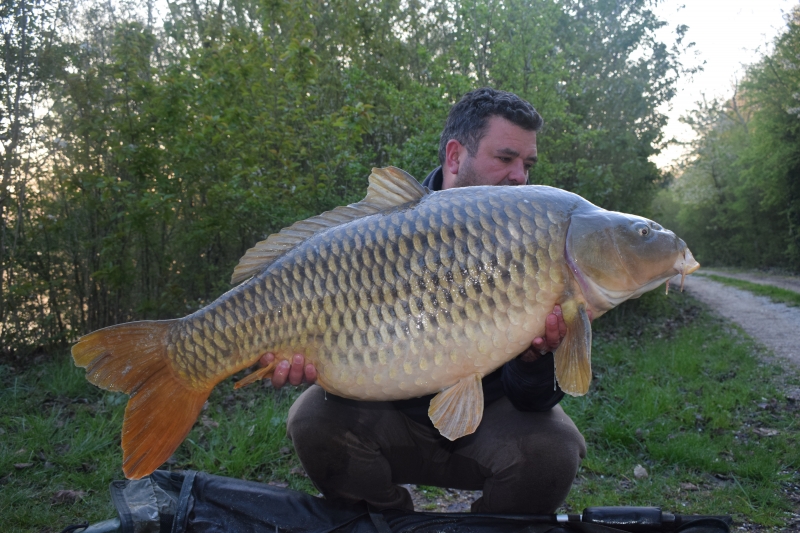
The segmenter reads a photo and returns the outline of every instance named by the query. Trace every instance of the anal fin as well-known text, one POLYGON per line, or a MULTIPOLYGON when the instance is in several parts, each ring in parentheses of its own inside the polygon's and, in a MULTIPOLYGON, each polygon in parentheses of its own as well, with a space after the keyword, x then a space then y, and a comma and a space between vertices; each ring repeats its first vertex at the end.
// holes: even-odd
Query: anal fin
POLYGON ((561 389, 567 394, 574 396, 579 396, 587 394, 592 377, 591 366, 591 348, 592 336, 591 325, 584 304, 573 301, 569 301, 561 304, 563 316, 567 327, 567 333, 555 353, 555 360, 556 378, 561 389))
POLYGON ((238 389, 245 386, 265 378, 271 377, 279 361, 275 360, 268 365, 253 372, 234 384, 234 389, 238 389))
POLYGON ((444 437, 452 441, 476 431, 482 419, 484 404, 483 392, 480 374, 474 374, 460 380, 454 385, 436 395, 431 401, 428 412, 430 418, 434 425, 444 437))

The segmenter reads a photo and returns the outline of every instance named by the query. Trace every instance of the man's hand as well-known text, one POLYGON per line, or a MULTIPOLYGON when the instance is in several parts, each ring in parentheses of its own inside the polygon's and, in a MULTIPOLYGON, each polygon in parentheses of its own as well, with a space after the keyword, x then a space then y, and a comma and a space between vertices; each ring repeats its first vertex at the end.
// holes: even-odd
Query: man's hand
MULTIPOLYGON (((291 364, 286 360, 279 362, 274 371, 271 381, 274 388, 278 389, 284 386, 287 381, 292 385, 297 386, 304 382, 312 384, 317 380, 317 373, 316 369, 312 363, 305 364, 304 356, 301 354, 295 354, 292 358, 291 364)), ((269 365, 275 358, 274 354, 268 353, 260 358, 258 364, 262 367, 269 365)))
POLYGON ((532 350, 526 350, 521 356, 522 361, 532 362, 538 359, 542 354, 555 351, 558 347, 566 334, 567 330, 562 314, 560 306, 556 305, 551 313, 547 317, 545 321, 545 333, 544 337, 536 337, 532 343, 532 350))
MULTIPOLYGON (((565 336, 567 331, 566 325, 563 318, 561 309, 559 305, 555 305, 552 313, 547 316, 545 323, 545 336, 535 338, 532 343, 532 350, 526 350, 520 357, 523 361, 532 362, 538 359, 543 354, 549 352, 554 352, 558 347, 565 336)), ((587 309, 588 319, 592 321, 592 313, 590 309, 587 309)))

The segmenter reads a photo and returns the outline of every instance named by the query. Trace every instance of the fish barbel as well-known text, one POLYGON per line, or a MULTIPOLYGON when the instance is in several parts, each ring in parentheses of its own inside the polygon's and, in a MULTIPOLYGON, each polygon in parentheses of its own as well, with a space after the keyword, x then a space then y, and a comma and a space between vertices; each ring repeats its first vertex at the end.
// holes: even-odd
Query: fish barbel
MULTIPOLYGON (((476 431, 484 411, 481 378, 525 350, 545 330, 545 318, 557 303, 561 305, 568 332, 555 354, 557 383, 573 396, 587 393, 591 376, 591 330, 587 309, 597 317, 628 298, 637 297, 679 273, 686 275, 699 267, 683 241, 651 220, 599 208, 575 194, 544 186, 458 188, 431 193, 405 172, 392 167, 373 170, 365 200, 294 224, 251 248, 234 271, 232 282, 240 284, 206 307, 177 320, 135 322, 108 327, 81 337, 71 350, 76 365, 87 368, 87 379, 101 388, 130 394, 122 432, 123 473, 131 479, 146 476, 167 460, 189 432, 214 385, 257 362, 264 353, 273 352, 278 362, 301 352, 317 369, 319 385, 334 394, 360 400, 396 400, 436 393, 428 412, 438 431, 451 440, 476 431)), ((246 376, 237 386, 270 376, 275 364, 246 376)))

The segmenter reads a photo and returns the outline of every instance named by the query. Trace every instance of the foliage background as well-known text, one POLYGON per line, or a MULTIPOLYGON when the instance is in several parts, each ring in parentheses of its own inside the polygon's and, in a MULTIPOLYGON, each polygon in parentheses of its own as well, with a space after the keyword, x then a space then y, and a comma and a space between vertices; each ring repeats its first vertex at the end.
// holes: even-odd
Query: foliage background
POLYGON ((231 269, 250 246, 291 222, 363 197, 370 167, 394 164, 422 178, 437 165, 437 140, 450 106, 467 91, 484 84, 515 92, 535 104, 547 124, 540 136, 540 160, 531 181, 570 189, 607 208, 645 213, 664 177, 647 158, 659 149, 664 118, 657 107, 671 99, 679 74, 682 27, 671 44, 658 41, 653 32, 663 24, 652 14, 650 0, 427 0, 269 0, 167 1, 165 15, 157 19, 153 2, 74 0, 4 0, 3 76, 0 130, 4 150, 0 238, 0 344, 6 357, 19 357, 37 349, 49 351, 90 330, 132 319, 171 318, 192 312, 226 290, 231 269))
POLYGON ((699 261, 705 265, 719 265, 755 268, 777 268, 800 272, 800 6, 788 14, 786 28, 776 39, 771 51, 749 68, 730 99, 698 103, 697 109, 684 119, 697 133, 690 156, 680 170, 680 177, 673 186, 660 192, 653 209, 667 226, 674 229, 688 242, 699 261))
MULTIPOLYGON (((106 498, 94 497, 70 508, 50 499, 64 488, 101 492, 119 473, 118 435, 124 397, 89 386, 62 350, 81 333, 128 319, 181 317, 226 291, 231 271, 246 248, 292 222, 363 197, 370 167, 394 164, 421 178, 436 166, 437 139, 449 107, 466 91, 484 84, 511 91, 534 103, 546 120, 539 138, 540 160, 530 181, 571 189, 603 207, 653 216, 685 238, 702 263, 800 269, 800 185, 798 153, 800 18, 795 11, 771 53, 752 67, 729 101, 703 103, 688 119, 699 133, 692 156, 674 176, 660 172, 648 159, 662 146, 663 107, 673 96, 678 76, 685 76, 683 27, 666 43, 654 37, 662 23, 650 11, 657 0, 168 0, 160 17, 153 0, 2 0, 0 7, 0 143, 3 157, 0 190, 0 459, 0 505, 11 517, 10 527, 44 528, 81 517, 105 518, 112 512, 106 498)), ((783 527, 797 501, 797 404, 778 395, 771 382, 784 371, 754 368, 753 348, 703 314, 648 309, 657 300, 646 297, 615 311, 610 327, 596 337, 600 368, 595 394, 569 402, 595 454, 586 461, 570 506, 630 501, 698 512, 730 512, 742 520, 783 527), (629 478, 637 462, 655 474, 644 482, 629 478), (632 403, 645 395, 670 400, 632 403)), ((269 396, 262 388, 230 396, 230 382, 215 390, 214 410, 204 415, 172 465, 289 482, 310 491, 282 431, 290 398, 269 396)))

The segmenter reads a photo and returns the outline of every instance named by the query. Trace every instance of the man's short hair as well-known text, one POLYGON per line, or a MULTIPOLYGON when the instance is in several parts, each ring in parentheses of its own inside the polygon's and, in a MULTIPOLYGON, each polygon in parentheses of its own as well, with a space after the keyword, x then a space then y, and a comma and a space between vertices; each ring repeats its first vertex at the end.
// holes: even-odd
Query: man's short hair
POLYGON ((485 135, 488 124, 488 119, 494 116, 499 116, 528 131, 539 131, 543 124, 543 119, 530 103, 520 98, 516 94, 484 87, 472 91, 466 94, 451 108, 443 131, 440 138, 439 155, 440 164, 444 165, 446 152, 446 144, 453 138, 465 146, 470 156, 475 156, 480 142, 485 135))

